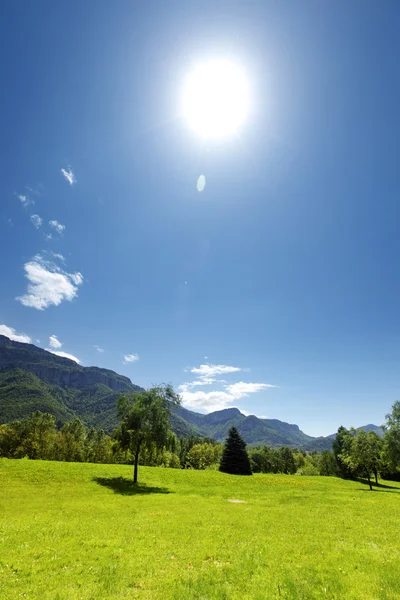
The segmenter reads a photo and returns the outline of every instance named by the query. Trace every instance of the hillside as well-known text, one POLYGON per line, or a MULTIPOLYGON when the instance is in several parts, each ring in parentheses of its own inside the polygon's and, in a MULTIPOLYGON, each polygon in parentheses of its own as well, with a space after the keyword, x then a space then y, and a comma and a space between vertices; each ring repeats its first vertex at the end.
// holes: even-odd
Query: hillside
POLYGON ((69 359, 60 357, 33 345, 16 342, 4 336, 0 336, 0 422, 5 422, 25 416, 36 410, 53 413, 60 424, 78 415, 87 425, 111 431, 117 425, 116 412, 116 400, 124 391, 133 392, 142 389, 132 383, 129 379, 110 370, 96 367, 84 367, 69 359))
MULTIPOLYGON (((97 367, 84 367, 69 359, 60 357, 33 345, 16 342, 0 334, 0 423, 22 418, 37 410, 54 414, 60 425, 78 415, 86 424, 110 432, 117 426, 116 402, 121 393, 138 391, 143 389, 132 383, 130 379, 110 370, 97 367)), ((287 423, 274 419, 261 419, 253 415, 246 416, 236 408, 229 408, 204 415, 189 410, 183 407, 173 409, 172 426, 177 435, 187 437, 191 435, 210 437, 223 442, 230 428, 235 425, 248 444, 278 447, 284 445, 318 451, 331 448, 334 436, 314 438, 303 433, 297 425, 287 423)), ((366 425, 365 429, 381 429, 373 425, 366 425)))

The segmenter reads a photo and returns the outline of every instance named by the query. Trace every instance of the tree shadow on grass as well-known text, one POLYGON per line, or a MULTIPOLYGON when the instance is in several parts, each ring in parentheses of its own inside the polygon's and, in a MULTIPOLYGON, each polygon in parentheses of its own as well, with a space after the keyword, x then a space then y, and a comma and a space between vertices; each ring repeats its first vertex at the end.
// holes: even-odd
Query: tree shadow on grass
POLYGON ((133 483, 132 480, 122 477, 115 477, 111 478, 101 477, 96 477, 92 479, 98 484, 113 490, 115 494, 128 495, 162 494, 167 494, 171 493, 167 488, 155 487, 140 483, 133 483))
POLYGON ((368 481, 365 479, 358 479, 359 482, 366 485, 368 489, 363 489, 359 491, 376 491, 383 492, 396 493, 400 493, 400 486, 396 486, 383 484, 380 483, 376 484, 375 482, 371 482, 372 484, 373 490, 370 490, 369 487, 368 481))

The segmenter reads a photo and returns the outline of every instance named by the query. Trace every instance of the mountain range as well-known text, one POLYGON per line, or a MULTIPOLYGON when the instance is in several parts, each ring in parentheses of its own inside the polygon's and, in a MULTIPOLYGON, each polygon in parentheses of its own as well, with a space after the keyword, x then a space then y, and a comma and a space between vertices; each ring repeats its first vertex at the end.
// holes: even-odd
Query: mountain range
MULTIPOLYGON (((33 345, 12 341, 7 337, 0 335, 0 424, 24 417, 37 410, 53 414, 60 425, 75 417, 79 417, 88 425, 110 432, 117 427, 116 400, 123 393, 131 393, 143 389, 131 382, 129 378, 110 370, 96 367, 84 367, 67 358, 61 357, 33 345)), ((225 440, 230 426, 235 426, 249 445, 267 445, 273 447, 287 446, 319 451, 331 448, 335 433, 327 437, 311 437, 302 432, 297 425, 287 423, 274 419, 262 419, 252 415, 246 416, 236 408, 229 408, 204 415, 181 407, 174 408, 172 418, 172 427, 176 434, 187 437, 193 435, 208 437, 221 441, 225 440)), ((382 436, 382 429, 374 425, 365 425, 361 429, 374 430, 382 436)))

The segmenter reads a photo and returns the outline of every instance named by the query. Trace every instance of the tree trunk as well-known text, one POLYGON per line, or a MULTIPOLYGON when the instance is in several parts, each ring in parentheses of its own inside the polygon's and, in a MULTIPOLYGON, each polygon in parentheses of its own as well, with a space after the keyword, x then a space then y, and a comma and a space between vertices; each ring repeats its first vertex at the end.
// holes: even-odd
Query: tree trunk
POLYGON ((369 485, 371 491, 373 490, 371 481, 370 476, 369 472, 367 476, 369 485))
POLYGON ((376 469, 374 471, 376 485, 378 485, 378 473, 376 469))
POLYGON ((137 483, 138 471, 138 463, 140 451, 140 445, 139 443, 136 449, 134 464, 134 472, 133 483, 137 483))

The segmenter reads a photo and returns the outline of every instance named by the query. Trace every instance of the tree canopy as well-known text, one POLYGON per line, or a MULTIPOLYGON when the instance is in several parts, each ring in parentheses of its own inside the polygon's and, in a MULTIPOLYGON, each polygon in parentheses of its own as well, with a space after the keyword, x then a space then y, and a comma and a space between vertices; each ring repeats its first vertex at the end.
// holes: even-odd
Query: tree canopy
POLYGON ((162 449, 167 445, 170 433, 170 419, 172 405, 180 405, 180 398, 174 391, 171 385, 159 385, 146 390, 134 393, 129 396, 123 396, 117 400, 118 415, 121 421, 121 425, 117 431, 116 436, 124 450, 130 450, 134 459, 134 469, 133 482, 137 483, 139 457, 142 450, 153 448, 162 449))
POLYGON ((244 475, 252 475, 250 461, 246 449, 246 444, 235 427, 231 427, 227 438, 224 447, 219 469, 220 471, 231 474, 244 475))
POLYGON ((352 440, 349 454, 344 460, 353 471, 358 472, 362 475, 366 476, 371 490, 372 490, 371 475, 374 472, 377 482, 377 476, 380 460, 382 445, 382 439, 373 431, 367 432, 361 429, 352 440))
POLYGON ((386 415, 386 423, 384 427, 385 432, 384 439, 384 457, 391 472, 395 473, 396 471, 400 471, 400 401, 393 403, 392 412, 386 415))

